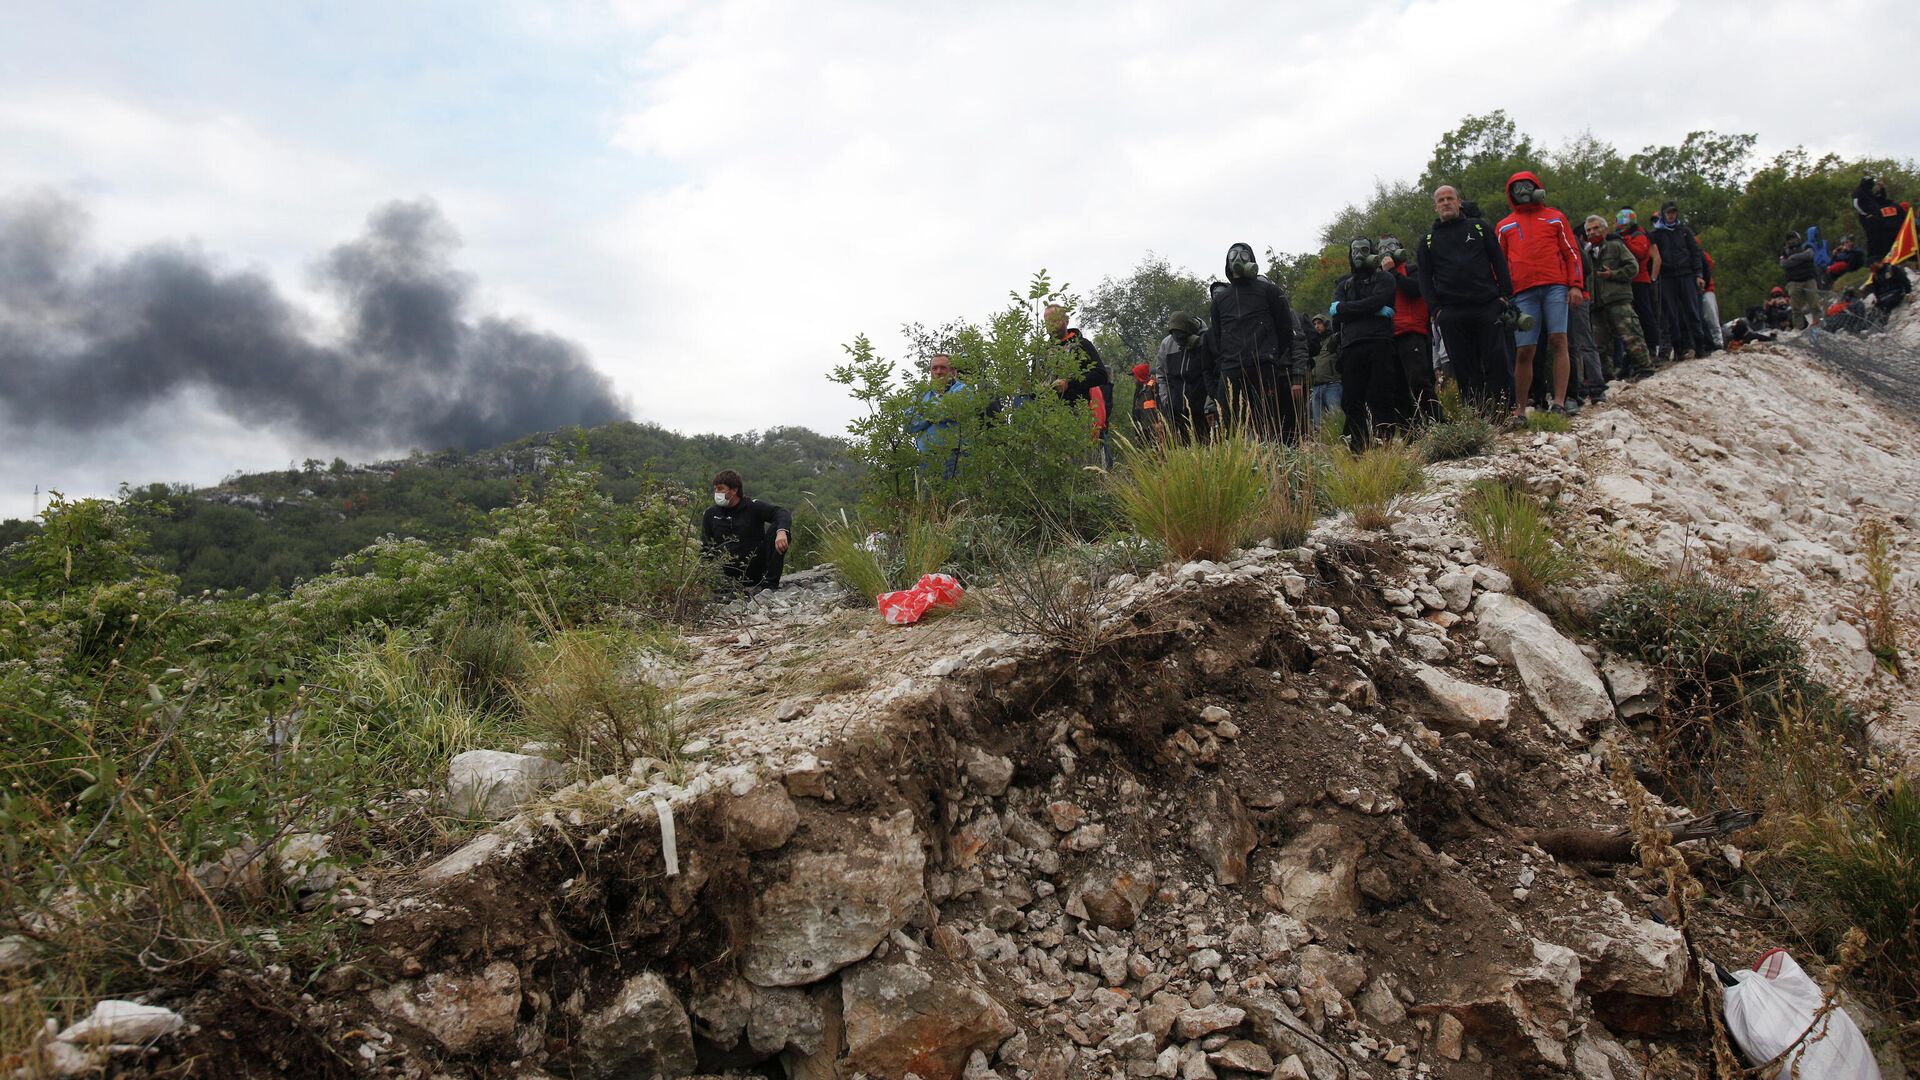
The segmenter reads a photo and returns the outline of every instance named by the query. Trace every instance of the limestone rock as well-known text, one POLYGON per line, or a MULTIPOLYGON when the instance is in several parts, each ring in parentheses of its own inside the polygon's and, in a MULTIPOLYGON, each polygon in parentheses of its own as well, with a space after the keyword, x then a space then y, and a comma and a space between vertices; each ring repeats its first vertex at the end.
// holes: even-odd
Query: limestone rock
POLYGON ((1668 998, 1680 993, 1687 976, 1687 954, 1684 939, 1678 930, 1650 919, 1634 920, 1622 913, 1618 924, 1603 928, 1589 927, 1573 945, 1581 960, 1580 988, 1589 993, 1613 991, 1648 997, 1668 998))
POLYGON ((1317 979, 1334 988, 1344 997, 1352 997, 1365 984, 1366 970, 1360 959, 1350 953, 1332 950, 1316 944, 1307 946, 1299 952, 1298 961, 1304 979, 1317 979))
POLYGON ((1445 610, 1456 613, 1466 612, 1472 601, 1474 579, 1472 574, 1462 571, 1454 571, 1440 575, 1434 582, 1434 587, 1443 598, 1445 610))
POLYGON ((476 976, 436 972, 419 979, 396 983, 374 992, 370 999, 378 1009, 428 1033, 451 1054, 466 1054, 491 1040, 512 1035, 521 999, 518 969, 509 961, 495 961, 476 976))
POLYGON ((1237 1027, 1244 1021, 1246 1014, 1244 1009, 1223 1004, 1215 1004, 1202 1008, 1189 1008, 1177 1017, 1174 1030, 1182 1041, 1190 1041, 1237 1027))
POLYGON ((911 811, 902 810, 890 818, 871 822, 868 832, 841 851, 787 851, 777 863, 778 879, 759 891, 752 902, 750 930, 742 951, 741 972, 759 986, 796 986, 814 982, 869 955, 888 932, 903 926, 922 895, 925 857, 911 811))
POLYGON ((1414 669, 1414 676, 1454 725, 1479 733, 1485 733, 1506 727, 1510 713, 1511 697, 1506 691, 1457 679, 1433 668, 1422 665, 1414 669))
POLYGON ((696 1058, 689 1019, 678 998, 660 975, 649 971, 629 979, 612 1003, 583 1020, 574 1065, 579 1074, 601 1080, 639 1076, 685 1077, 696 1069, 696 1058))
POLYGON ((1658 694, 1651 670, 1646 665, 1630 659, 1609 655, 1602 661, 1601 672, 1621 718, 1630 719, 1652 712, 1659 705, 1658 694))
POLYGON ((1533 964, 1512 974, 1493 994, 1449 1008, 1469 1033, 1513 1056, 1516 1062, 1531 1062, 1564 1069, 1569 1065, 1567 1041, 1573 1033, 1576 992, 1581 976, 1580 958, 1570 949, 1536 939, 1533 943, 1533 964))
POLYGON ((816 997, 808 992, 791 988, 758 988, 753 992, 745 1029, 749 1044, 756 1053, 769 1056, 789 1050, 812 1055, 820 1050, 825 1039, 825 1015, 816 997))
POLYGON ((1006 1011, 984 992, 971 985, 957 970, 945 969, 936 972, 903 960, 862 964, 842 976, 841 985, 848 1068, 876 1076, 905 1077, 910 1071, 926 1080, 959 1080, 970 1054, 977 1049, 990 1053, 1017 1030, 1006 1011))
POLYGON ((1228 1041, 1217 1050, 1207 1053, 1208 1063, 1218 1068, 1225 1068, 1260 1074, 1269 1073, 1274 1067, 1273 1058, 1265 1048, 1250 1040, 1237 1039, 1228 1041))
POLYGON ((1272 1053, 1298 1059, 1299 1071, 1313 1080, 1339 1080, 1352 1075, 1335 1056, 1321 1048, 1320 1042, 1303 1034, 1312 1030, 1311 1026, 1275 994, 1263 991, 1229 998, 1232 1005, 1245 1010, 1247 1023, 1257 1041, 1272 1053))
POLYGON ((548 758, 491 750, 471 750, 455 756, 449 764, 447 787, 448 808, 456 816, 495 819, 509 817, 565 775, 566 765, 548 758))
POLYGON ((1151 864, 1140 863, 1128 868, 1096 868, 1078 883, 1068 897, 1065 907, 1067 914, 1104 926, 1122 930, 1131 928, 1143 912, 1152 896, 1157 876, 1151 864))
POLYGON ((782 784, 761 781, 743 795, 731 798, 723 805, 722 814, 728 833, 748 852, 763 852, 781 847, 790 839, 798 826, 799 816, 791 796, 782 784))
POLYGON ((997 797, 1005 793, 1013 777, 1014 767, 1010 759, 1002 756, 992 755, 977 747, 970 747, 964 761, 964 770, 973 787, 985 795, 997 797))
POLYGON ((1215 782, 1195 802, 1195 820, 1189 836, 1191 846, 1208 860, 1213 869, 1216 883, 1223 885, 1239 884, 1245 880, 1249 857, 1258 840, 1258 833, 1245 805, 1225 784, 1215 782))
POLYGON ((1572 738, 1580 738, 1587 724, 1603 724, 1614 716, 1614 705, 1592 664, 1573 643, 1559 633, 1542 613, 1525 601, 1507 594, 1488 592, 1474 604, 1483 636, 1497 656, 1513 665, 1533 703, 1553 726, 1572 738))
POLYGON ((1297 919, 1336 918, 1359 912, 1359 898, 1356 884, 1357 868, 1362 851, 1360 843, 1339 827, 1321 822, 1309 827, 1277 852, 1270 870, 1272 884, 1264 891, 1269 903, 1297 919))

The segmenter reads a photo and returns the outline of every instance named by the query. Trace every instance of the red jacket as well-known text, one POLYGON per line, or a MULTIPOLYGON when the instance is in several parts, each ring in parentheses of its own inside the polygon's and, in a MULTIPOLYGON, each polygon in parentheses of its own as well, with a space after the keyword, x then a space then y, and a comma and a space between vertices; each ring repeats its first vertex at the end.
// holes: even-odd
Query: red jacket
POLYGON ((1394 305, 1393 328, 1395 337, 1411 333, 1430 336, 1431 321, 1427 304, 1419 291, 1418 279, 1410 275, 1404 263, 1396 263, 1395 272, 1398 278, 1396 282, 1397 293, 1394 305))
POLYGON ((1639 269, 1632 282, 1638 284, 1648 284, 1652 283, 1651 270, 1652 246, 1651 239, 1644 230, 1635 225, 1630 232, 1623 229, 1619 233, 1621 239, 1628 247, 1637 260, 1639 269))
POLYGON ((1573 233, 1564 213, 1556 209, 1531 204, 1523 206, 1512 204, 1510 190, 1517 181, 1527 180, 1539 186, 1538 176, 1526 170, 1513 174, 1507 183, 1511 211, 1497 226, 1498 239, 1508 262, 1515 293, 1538 286, 1559 285, 1581 289, 1585 286, 1584 264, 1573 239, 1573 233))

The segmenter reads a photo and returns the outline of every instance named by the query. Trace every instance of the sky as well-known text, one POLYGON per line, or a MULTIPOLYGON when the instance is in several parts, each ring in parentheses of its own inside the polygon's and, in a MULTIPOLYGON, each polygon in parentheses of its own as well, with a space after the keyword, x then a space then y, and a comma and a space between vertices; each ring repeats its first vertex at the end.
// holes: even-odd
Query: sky
MULTIPOLYGON (((1466 116, 1504 108, 1523 131, 1550 146, 1587 131, 1629 153, 1700 129, 1758 133, 1760 158, 1796 145, 1847 155, 1920 155, 1920 97, 1886 93, 1866 80, 1876 63, 1920 54, 1920 20, 1899 0, 1827 2, 1348 0, 1338 3, 1018 3, 528 2, 123 3, 11 0, 0 18, 0 201, 56 196, 78 209, 86 257, 111 262, 162 244, 226 273, 264 276, 317 337, 339 332, 340 305, 315 270, 326 253, 364 233, 375 210, 397 200, 431 202, 461 240, 450 257, 471 284, 470 308, 574 342, 637 418, 687 432, 734 432, 793 424, 839 433, 855 408, 825 376, 857 333, 900 357, 902 323, 985 317, 1040 269, 1081 292, 1154 252, 1202 273, 1215 273, 1230 242, 1302 250, 1336 211, 1387 181, 1417 177, 1439 136, 1466 116), (1835 90, 1833 70, 1860 76, 1835 90)), ((80 430, 1 416, 0 518, 32 514, 36 489, 109 495, 120 481, 212 484, 230 472, 282 467, 309 457, 367 459, 413 449, 313 435, 190 387, 114 424, 80 430)))

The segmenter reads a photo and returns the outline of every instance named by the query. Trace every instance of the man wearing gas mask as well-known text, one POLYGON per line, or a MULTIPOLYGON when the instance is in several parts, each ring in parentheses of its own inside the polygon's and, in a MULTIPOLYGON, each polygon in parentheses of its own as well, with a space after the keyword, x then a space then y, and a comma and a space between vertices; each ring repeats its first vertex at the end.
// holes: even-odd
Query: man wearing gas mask
POLYGON ((1397 238, 1385 235, 1380 241, 1381 269, 1395 276, 1396 296, 1394 303, 1394 349, 1406 390, 1407 418, 1437 422, 1443 418, 1437 397, 1429 309, 1421 294, 1417 272, 1408 265, 1408 254, 1397 238))
POLYGON ((1227 288, 1216 290, 1211 302, 1207 345, 1218 371, 1221 394, 1230 413, 1249 422, 1257 435, 1268 438, 1278 435, 1291 443, 1299 439, 1301 402, 1305 394, 1306 367, 1296 364, 1292 343, 1295 328, 1287 299, 1280 287, 1262 277, 1251 245, 1235 242, 1226 254, 1227 288))
POLYGON ((1182 312, 1168 317, 1167 333, 1159 347, 1156 363, 1159 373, 1162 420, 1171 438, 1184 443, 1197 431, 1204 434, 1206 401, 1213 392, 1216 368, 1206 345, 1206 324, 1195 316, 1182 312))
POLYGON ((1467 216, 1456 188, 1444 184, 1434 192, 1435 222, 1421 242, 1416 272, 1422 296, 1436 322, 1465 402, 1477 408, 1486 408, 1505 398, 1507 383, 1505 332, 1498 320, 1512 289, 1508 265, 1490 226, 1482 218, 1467 216))
POLYGON ((1363 450, 1377 437, 1395 432, 1405 417, 1406 385, 1393 345, 1396 286, 1394 273, 1381 269, 1383 260, 1368 239, 1356 238, 1349 245, 1350 272, 1337 281, 1329 313, 1341 338, 1339 363, 1347 440, 1356 451, 1363 450))
POLYGON ((1527 397, 1533 382, 1535 356, 1542 336, 1547 340, 1549 355, 1550 411, 1564 414, 1570 369, 1568 350, 1568 306, 1586 303, 1584 265, 1571 227, 1562 211, 1549 207, 1539 177, 1528 171, 1515 172, 1506 185, 1510 212, 1497 226, 1497 236, 1512 277, 1514 308, 1533 322, 1529 327, 1524 319, 1516 327, 1516 351, 1513 378, 1515 394, 1513 422, 1524 421, 1527 397))

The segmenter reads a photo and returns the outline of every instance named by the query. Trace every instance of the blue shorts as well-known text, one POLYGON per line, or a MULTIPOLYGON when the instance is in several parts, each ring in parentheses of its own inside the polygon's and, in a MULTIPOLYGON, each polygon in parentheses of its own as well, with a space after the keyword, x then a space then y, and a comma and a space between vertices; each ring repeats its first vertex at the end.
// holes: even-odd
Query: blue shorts
POLYGON ((1533 317, 1535 324, 1531 330, 1516 330, 1516 346, 1536 346, 1543 332, 1547 334, 1566 334, 1568 329, 1568 287, 1564 285, 1533 286, 1516 294, 1511 302, 1514 308, 1533 317))

